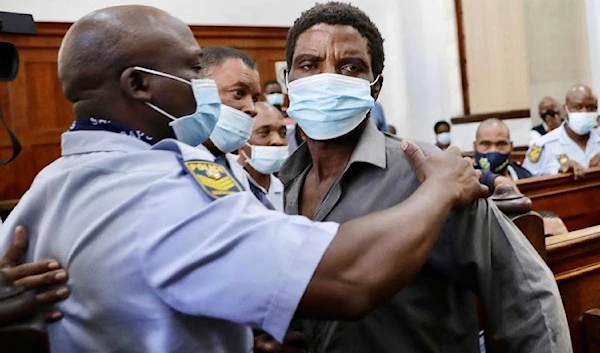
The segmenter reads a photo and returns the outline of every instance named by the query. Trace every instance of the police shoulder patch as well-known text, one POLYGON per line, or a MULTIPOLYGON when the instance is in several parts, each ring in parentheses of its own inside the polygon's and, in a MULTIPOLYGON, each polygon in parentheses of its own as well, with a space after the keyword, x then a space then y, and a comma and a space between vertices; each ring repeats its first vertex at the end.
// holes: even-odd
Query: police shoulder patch
POLYGON ((560 165, 562 165, 568 162, 569 161, 569 157, 565 154, 561 154, 557 156, 558 162, 559 160, 560 165))
POLYGON ((184 166, 197 183, 206 194, 213 199, 217 199, 231 194, 243 191, 242 187, 225 167, 217 163, 204 161, 193 160, 191 161, 185 161, 184 166))
POLYGON ((528 157, 532 163, 536 163, 539 159, 543 150, 543 146, 540 146, 533 144, 528 153, 528 157))

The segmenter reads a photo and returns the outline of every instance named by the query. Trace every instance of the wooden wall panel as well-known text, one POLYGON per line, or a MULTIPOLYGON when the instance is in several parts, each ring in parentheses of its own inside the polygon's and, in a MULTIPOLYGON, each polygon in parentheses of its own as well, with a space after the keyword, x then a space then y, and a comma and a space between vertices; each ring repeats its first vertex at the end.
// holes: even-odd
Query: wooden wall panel
MULTIPOLYGON (((11 41, 18 47, 21 66, 17 78, 12 82, 0 84, 0 109, 8 124, 18 136, 23 146, 20 156, 10 164, 0 167, 0 200, 20 198, 27 189, 35 176, 42 168, 60 156, 60 135, 67 130, 73 118, 72 105, 63 97, 57 73, 57 55, 62 38, 70 26, 70 23, 38 23, 38 36, 30 36, 1 34, 0 41, 11 41)), ((191 26, 192 30, 202 47, 217 45, 231 46, 245 51, 256 60, 261 79, 261 86, 266 80, 275 78, 275 62, 285 60, 285 41, 288 28, 201 26, 191 26)), ((10 156, 10 141, 5 132, 0 130, 0 160, 10 156)))

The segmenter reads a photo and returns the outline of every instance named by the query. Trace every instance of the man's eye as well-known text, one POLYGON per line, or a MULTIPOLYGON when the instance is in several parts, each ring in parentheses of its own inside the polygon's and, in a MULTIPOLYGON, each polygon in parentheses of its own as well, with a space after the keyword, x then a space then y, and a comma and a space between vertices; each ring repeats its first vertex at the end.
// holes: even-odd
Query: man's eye
POLYGON ((300 66, 303 70, 308 71, 310 71, 316 68, 317 67, 313 64, 310 64, 306 63, 308 64, 303 64, 300 66))
POLYGON ((243 97, 245 93, 243 90, 234 90, 234 94, 237 99, 238 97, 238 99, 243 97))
POLYGON ((354 73, 358 71, 358 67, 355 65, 347 64, 349 65, 344 65, 342 68, 342 70, 347 72, 354 73))

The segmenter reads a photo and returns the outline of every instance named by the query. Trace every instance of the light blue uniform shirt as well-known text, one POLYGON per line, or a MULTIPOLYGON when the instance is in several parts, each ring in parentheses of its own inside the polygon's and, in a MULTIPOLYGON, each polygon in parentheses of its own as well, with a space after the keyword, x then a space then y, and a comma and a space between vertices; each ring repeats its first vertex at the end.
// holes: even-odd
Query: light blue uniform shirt
POLYGON ((182 160, 215 160, 210 153, 168 139, 152 146, 131 137, 106 131, 76 131, 65 133, 62 138, 62 156, 39 173, 31 187, 0 229, 0 252, 7 251, 15 225, 24 224, 30 231, 30 245, 25 261, 35 261, 50 258, 58 259, 68 272, 72 296, 54 306, 64 312, 64 319, 47 327, 52 352, 68 353, 73 352, 249 352, 252 346, 251 327, 263 329, 278 339, 282 339, 304 292, 322 256, 338 229, 337 222, 315 223, 305 218, 268 210, 248 191, 212 200, 182 167, 182 160))
POLYGON ((569 137, 565 129, 565 123, 557 128, 538 138, 529 149, 524 160, 523 167, 530 171, 535 176, 558 174, 561 165, 559 161, 560 156, 564 154, 569 160, 573 160, 587 169, 592 158, 600 152, 600 139, 599 132, 594 128, 590 133, 585 152, 569 137), (538 158, 535 150, 542 148, 538 158))

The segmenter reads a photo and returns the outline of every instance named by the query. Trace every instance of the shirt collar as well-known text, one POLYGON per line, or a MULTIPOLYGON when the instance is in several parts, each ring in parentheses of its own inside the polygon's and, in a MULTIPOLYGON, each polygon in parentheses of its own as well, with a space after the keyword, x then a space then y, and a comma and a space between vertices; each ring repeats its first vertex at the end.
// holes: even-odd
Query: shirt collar
MULTIPOLYGON (((369 118, 367 123, 352 154, 348 164, 346 170, 354 163, 362 162, 374 165, 382 169, 386 169, 386 158, 385 135, 379 131, 372 120, 369 118)), ((279 174, 280 181, 285 185, 293 180, 309 167, 312 163, 312 159, 306 142, 301 145, 298 148, 284 163, 279 174)))
POLYGON ((63 133, 61 142, 62 156, 74 155, 87 153, 100 152, 127 152, 143 150, 149 150, 153 147, 147 143, 127 135, 105 131, 73 131, 63 133))
MULTIPOLYGON (((577 144, 568 136, 565 126, 566 126, 564 121, 563 124, 558 128, 562 130, 561 131, 559 137, 559 141, 561 145, 573 145, 577 144)), ((599 143, 600 139, 598 131, 595 128, 590 131, 590 135, 587 144, 592 144, 599 143)))

